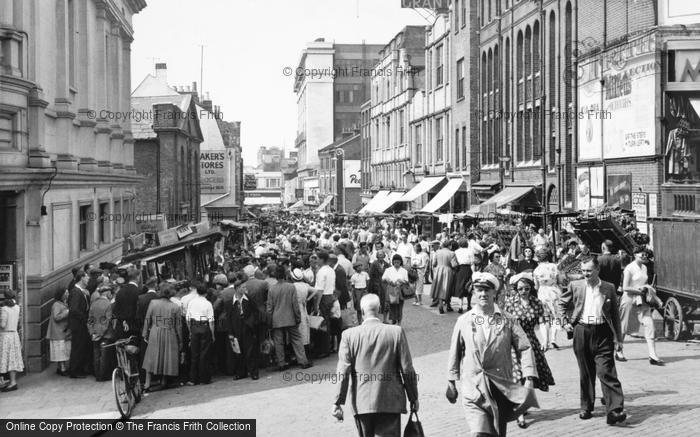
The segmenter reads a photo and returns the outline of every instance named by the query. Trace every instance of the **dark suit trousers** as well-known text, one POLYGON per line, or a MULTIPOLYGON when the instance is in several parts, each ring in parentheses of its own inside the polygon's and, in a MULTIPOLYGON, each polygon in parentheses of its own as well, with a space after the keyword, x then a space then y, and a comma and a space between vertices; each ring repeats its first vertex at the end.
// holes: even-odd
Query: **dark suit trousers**
POLYGON ((359 437, 401 437, 401 415, 398 413, 370 413, 356 415, 355 419, 359 437))
POLYGON ((286 334, 291 344, 298 363, 303 366, 308 363, 298 326, 299 325, 280 328, 274 328, 272 331, 272 337, 275 347, 275 351, 277 363, 278 366, 286 365, 285 358, 285 344, 284 340, 286 334))
POLYGON ((234 358, 235 374, 244 379, 249 373, 251 377, 259 375, 259 361, 260 345, 256 335, 251 332, 247 332, 238 338, 241 354, 233 354, 231 347, 229 347, 234 358))
POLYGON ((335 297, 332 295, 323 295, 319 304, 320 315, 324 318, 327 330, 321 332, 319 336, 320 342, 318 349, 318 353, 323 356, 330 352, 330 345, 331 313, 335 297))
POLYGON ((191 347, 190 381, 196 383, 209 383, 211 380, 211 375, 209 369, 209 356, 212 343, 212 337, 208 322, 201 322, 195 321, 191 323, 190 339, 191 347))
POLYGON ((69 367, 69 375, 77 375, 84 374, 86 368, 91 362, 92 342, 86 326, 81 326, 76 329, 74 326, 71 332, 71 347, 69 367))
POLYGON ((600 380, 607 411, 622 411, 624 404, 624 398, 620 382, 617 376, 614 358, 614 337, 609 325, 605 324, 595 325, 577 324, 574 330, 573 346, 580 372, 580 382, 581 410, 594 411, 595 391, 595 381, 596 373, 600 380))
POLYGON ((100 340, 92 342, 93 346, 93 364, 94 374, 97 381, 103 381, 110 380, 112 372, 116 365, 115 351, 114 347, 103 348, 102 346, 106 344, 110 344, 112 340, 104 339, 100 339, 100 340))

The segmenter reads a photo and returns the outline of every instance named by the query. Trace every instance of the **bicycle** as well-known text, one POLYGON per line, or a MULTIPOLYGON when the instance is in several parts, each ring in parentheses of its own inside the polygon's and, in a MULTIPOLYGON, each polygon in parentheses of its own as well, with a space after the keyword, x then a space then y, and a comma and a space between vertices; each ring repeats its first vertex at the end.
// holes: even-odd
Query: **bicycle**
POLYGON ((137 339, 134 335, 124 339, 118 340, 113 343, 101 346, 104 348, 115 346, 117 361, 117 367, 113 370, 112 377, 112 385, 118 409, 123 419, 127 419, 130 417, 134 407, 141 399, 143 391, 138 369, 133 369, 132 360, 130 356, 134 357, 138 356, 139 348, 131 343, 137 339))

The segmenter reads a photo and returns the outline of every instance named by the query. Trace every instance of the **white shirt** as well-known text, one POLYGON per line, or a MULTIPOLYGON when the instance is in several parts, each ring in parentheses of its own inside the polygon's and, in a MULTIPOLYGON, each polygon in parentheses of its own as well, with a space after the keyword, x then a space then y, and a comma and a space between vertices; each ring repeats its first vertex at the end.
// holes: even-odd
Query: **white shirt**
POLYGON ((316 275, 316 279, 315 288, 323 290, 323 295, 333 295, 335 288, 335 282, 336 278, 335 272, 329 265, 323 265, 318 271, 316 275))
POLYGON ((404 258, 410 258, 415 255, 414 254, 414 250, 413 245, 409 244, 411 243, 406 243, 400 242, 397 246, 396 252, 402 256, 404 258))
POLYGON ((404 281, 405 283, 409 282, 408 278, 408 274, 407 270, 400 266, 398 270, 393 266, 386 268, 381 279, 390 282, 396 282, 400 280, 404 281))
POLYGON ((199 294, 192 299, 187 306, 186 315, 187 320, 214 322, 214 314, 212 304, 203 296, 199 294))
POLYGON ((585 324, 603 324, 605 322, 602 316, 602 309, 604 301, 604 297, 600 290, 600 280, 595 286, 590 286, 587 282, 586 287, 586 292, 583 310, 580 321, 585 324))
POLYGON ((459 247, 455 252, 455 256, 458 264, 462 265, 464 264, 471 265, 474 257, 472 251, 468 248, 459 247))
POLYGON ((356 273, 351 277, 351 283, 355 289, 363 289, 367 288, 367 281, 369 280, 369 276, 367 272, 363 271, 362 272, 356 273))
POLYGON ((183 310, 183 313, 187 313, 189 303, 197 296, 197 294, 196 290, 190 290, 190 292, 181 298, 180 302, 183 310))

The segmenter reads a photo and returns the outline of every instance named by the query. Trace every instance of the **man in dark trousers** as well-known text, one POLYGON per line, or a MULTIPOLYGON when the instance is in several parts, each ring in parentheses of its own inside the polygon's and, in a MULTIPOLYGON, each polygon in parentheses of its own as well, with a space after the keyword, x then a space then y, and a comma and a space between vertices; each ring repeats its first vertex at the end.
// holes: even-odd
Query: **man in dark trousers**
POLYGON ((211 375, 209 369, 209 355, 212 343, 215 341, 215 322, 213 308, 212 304, 206 299, 207 289, 206 285, 198 281, 193 281, 192 284, 196 289, 197 295, 189 301, 187 307, 186 318, 190 334, 191 356, 190 379, 186 385, 196 385, 202 383, 207 384, 211 383, 211 375))
POLYGON ((256 328, 256 335, 253 341, 257 343, 253 349, 253 355, 251 359, 257 362, 258 366, 266 367, 260 361, 261 357, 260 352, 260 343, 267 338, 267 334, 269 322, 267 316, 266 307, 269 289, 269 285, 267 281, 249 275, 248 278, 243 284, 247 291, 247 295, 252 305, 256 308, 254 320, 256 328))
POLYGON ((621 262, 618 256, 613 254, 614 246, 612 240, 605 240, 601 245, 601 256, 598 257, 598 261, 600 266, 600 273, 599 275, 601 280, 613 284, 616 291, 619 289, 622 277, 622 269, 621 262))
POLYGON ((564 316, 563 324, 567 332, 573 333, 573 347, 577 360, 580 374, 581 410, 579 417, 584 420, 591 419, 595 398, 595 378, 597 374, 601 382, 603 393, 603 399, 607 409, 607 424, 612 425, 627 419, 624 410, 624 398, 620 382, 617 376, 614 357, 615 350, 622 352, 620 320, 616 291, 611 283, 600 280, 599 275, 600 268, 597 259, 593 257, 588 257, 581 260, 581 269, 584 279, 571 282, 567 290, 563 293, 559 303, 560 311, 564 316))
POLYGON ((301 320, 301 314, 296 295, 296 288, 286 280, 286 268, 278 263, 271 275, 279 281, 270 287, 266 309, 268 317, 271 321, 272 333, 278 370, 282 371, 288 368, 285 358, 285 337, 291 344, 296 358, 302 369, 306 369, 312 366, 306 356, 299 328, 301 320))
POLYGON ((111 304, 112 290, 112 285, 101 285, 96 290, 98 297, 91 303, 89 311, 88 327, 88 331, 91 337, 93 349, 93 366, 95 377, 97 381, 106 381, 111 379, 112 374, 115 364, 115 353, 114 348, 104 348, 103 346, 113 341, 111 304))
POLYGON ((113 316, 116 320, 115 333, 117 339, 127 338, 131 335, 139 336, 140 333, 136 317, 138 297, 140 293, 138 283, 140 272, 138 269, 132 267, 127 270, 127 283, 121 286, 116 295, 113 308, 113 316))
POLYGON ((239 272, 232 280, 237 286, 233 285, 225 290, 233 290, 232 299, 224 299, 224 310, 228 324, 228 340, 231 344, 228 350, 233 353, 233 360, 234 380, 242 379, 250 375, 253 380, 257 380, 259 376, 259 362, 258 358, 260 346, 257 338, 258 332, 258 310, 246 294, 246 288, 244 284, 248 279, 246 273, 239 272))
MULTIPOLYGON (((140 294, 137 299, 135 327, 132 329, 141 332, 145 323, 145 319, 149 305, 151 301, 158 298, 159 296, 156 290, 157 279, 154 275, 146 281, 145 285, 147 290, 146 293, 140 294)), ((139 368, 145 379, 145 371, 141 368, 145 355, 147 344, 141 337, 139 352, 139 368)))
POLYGON ((337 254, 331 252, 328 256, 328 262, 335 272, 335 295, 339 302, 342 309, 346 308, 351 299, 348 290, 348 283, 347 274, 344 268, 339 263, 337 254))
POLYGON ((88 276, 84 271, 79 270, 74 277, 75 282, 73 287, 70 291, 68 304, 69 308, 68 321, 68 326, 71 332, 71 346, 69 370, 69 376, 72 378, 86 378, 85 369, 91 357, 92 344, 89 332, 87 326, 89 311, 89 295, 87 289, 88 276))
POLYGON ((417 376, 413 367, 408 342, 402 327, 395 325, 385 325, 379 318, 380 302, 377 295, 370 293, 362 297, 360 304, 363 316, 363 323, 359 326, 348 329, 343 332, 338 357, 337 374, 339 378, 332 415, 342 421, 343 413, 341 405, 345 404, 351 378, 352 379, 351 402, 359 437, 379 436, 388 437, 401 437, 401 415, 406 413, 406 396, 410 402, 411 411, 418 412, 417 376))

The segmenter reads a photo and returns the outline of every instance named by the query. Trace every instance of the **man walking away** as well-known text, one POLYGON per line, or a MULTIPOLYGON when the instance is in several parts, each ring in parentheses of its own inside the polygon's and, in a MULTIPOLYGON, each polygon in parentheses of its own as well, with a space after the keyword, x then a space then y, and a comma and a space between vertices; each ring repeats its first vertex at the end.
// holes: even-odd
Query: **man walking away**
POLYGON ((206 299, 207 287, 202 283, 194 280, 192 285, 197 289, 197 296, 192 299, 189 303, 187 309, 186 317, 190 333, 191 362, 190 371, 190 380, 186 385, 196 385, 200 383, 209 384, 211 381, 211 376, 209 370, 209 354, 212 344, 215 339, 215 326, 213 308, 211 303, 206 299))
POLYGON ((401 437, 401 414, 406 414, 406 396, 412 412, 417 412, 419 407, 416 374, 414 370, 408 343, 404 331, 399 325, 384 325, 378 317, 380 310, 380 301, 376 294, 366 294, 360 302, 364 320, 360 326, 348 329, 342 333, 337 372, 340 378, 332 415, 342 421, 343 411, 341 405, 345 404, 350 381, 352 379, 351 401, 359 437, 381 436, 386 437, 401 437))

